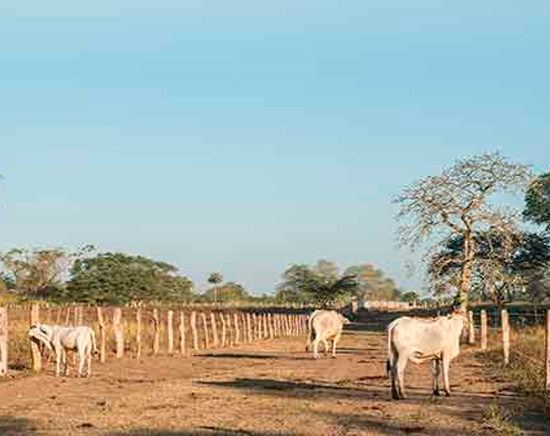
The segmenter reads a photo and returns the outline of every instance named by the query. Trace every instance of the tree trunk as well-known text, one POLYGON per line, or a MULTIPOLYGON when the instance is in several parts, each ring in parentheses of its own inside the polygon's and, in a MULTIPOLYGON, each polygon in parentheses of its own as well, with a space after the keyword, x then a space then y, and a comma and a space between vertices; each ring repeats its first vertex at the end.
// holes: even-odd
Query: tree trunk
POLYGON ((468 304, 469 293, 471 285, 473 270, 474 251, 473 242, 473 235, 471 231, 466 231, 464 235, 463 252, 463 261, 461 273, 460 287, 461 309, 462 311, 466 312, 468 304))

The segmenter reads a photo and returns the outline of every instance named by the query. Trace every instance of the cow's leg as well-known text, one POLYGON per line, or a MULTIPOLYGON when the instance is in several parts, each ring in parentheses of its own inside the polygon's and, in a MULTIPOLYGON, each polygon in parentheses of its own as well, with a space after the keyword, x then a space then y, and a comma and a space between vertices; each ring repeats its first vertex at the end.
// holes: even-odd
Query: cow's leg
POLYGON ((323 339, 324 349, 325 347, 324 354, 328 354, 330 349, 329 344, 327 340, 328 339, 323 339))
POLYGON ((87 345, 86 347, 78 348, 77 352, 78 352, 79 357, 78 376, 79 377, 83 377, 84 364, 85 364, 87 357, 86 358, 87 345))
POLYGON ((61 350, 60 350, 56 348, 55 350, 56 362, 56 377, 59 377, 61 372, 61 350))
POLYGON ((390 373, 392 386, 391 387, 391 394, 393 399, 398 400, 400 399, 398 386, 397 385, 397 369, 395 361, 393 364, 390 364, 390 373))
POLYGON ((442 367, 444 387, 444 391, 447 397, 451 395, 449 379, 449 375, 450 359, 443 354, 442 359, 442 367))
POLYGON ((400 398, 402 399, 406 398, 406 394, 405 390, 404 381, 405 370, 408 362, 408 355, 400 355, 397 359, 396 365, 396 369, 398 385, 398 393, 400 398))
POLYGON ((87 358, 86 356, 87 362, 87 370, 86 377, 90 377, 91 375, 91 371, 92 355, 92 351, 90 348, 90 350, 87 354, 87 358))
POLYGON ((433 360, 432 361, 432 373, 433 377, 432 379, 433 395, 439 396, 440 395, 439 388, 439 380, 441 369, 441 363, 440 359, 435 359, 433 360))
POLYGON ((315 338, 313 345, 313 350, 314 358, 317 359, 319 358, 318 354, 318 350, 319 342, 320 342, 318 338, 315 338))
POLYGON ((337 342, 339 341, 340 337, 340 335, 336 335, 332 340, 332 357, 335 358, 336 358, 336 350, 337 342))
POLYGON ((66 349, 62 347, 61 349, 62 359, 64 370, 64 375, 68 377, 69 376, 68 357, 68 353, 66 349))

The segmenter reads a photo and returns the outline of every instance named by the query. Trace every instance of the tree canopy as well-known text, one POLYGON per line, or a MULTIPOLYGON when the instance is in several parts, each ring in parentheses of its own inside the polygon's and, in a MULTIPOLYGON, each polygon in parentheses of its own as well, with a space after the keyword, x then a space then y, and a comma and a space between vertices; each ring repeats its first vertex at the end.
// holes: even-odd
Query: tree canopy
POLYGON ((511 209, 505 210, 491 203, 491 198, 495 193, 516 192, 523 190, 532 179, 532 174, 527 166, 510 162, 498 153, 490 153, 463 159, 446 169, 439 175, 427 177, 405 188, 395 200, 400 207, 398 218, 402 224, 399 229, 401 244, 414 248, 424 242, 436 240, 432 250, 436 252, 450 241, 458 237, 462 244, 458 253, 458 259, 450 259, 449 262, 459 262, 460 273, 457 284, 463 309, 467 304, 472 282, 473 266, 478 248, 476 234, 485 232, 498 233, 502 240, 513 239, 516 233, 519 213, 511 209))
POLYGON ((192 290, 193 284, 188 278, 177 275, 178 268, 165 262, 155 261, 142 256, 134 256, 121 253, 102 253, 95 256, 77 260, 71 270, 71 277, 67 284, 65 297, 73 301, 88 302, 102 304, 116 304, 127 303, 134 300, 187 300, 193 297, 192 290))
POLYGON ((207 301, 212 302, 226 303, 229 302, 246 301, 250 299, 251 297, 246 291, 244 287, 240 284, 232 282, 228 282, 222 285, 213 287, 209 289, 203 294, 203 298, 207 301))
MULTIPOLYGON (((540 275, 548 266, 550 262, 550 251, 549 238, 533 233, 517 233, 513 239, 505 238, 499 232, 484 232, 474 234, 476 250, 473 261, 472 272, 472 290, 480 299, 490 299, 497 303, 501 303, 514 298, 524 298, 520 295, 525 287, 540 279, 540 275)), ((429 271, 438 294, 445 293, 459 285, 462 262, 461 252, 463 245, 463 235, 458 235, 450 239, 436 252, 432 256, 429 262, 429 271)))
POLYGON ((526 192, 525 201, 524 217, 528 220, 539 225, 544 225, 547 232, 550 232, 550 173, 546 173, 537 177, 530 185, 526 192))
POLYGON ((347 268, 342 274, 336 263, 325 260, 320 260, 314 265, 295 264, 289 267, 283 274, 283 280, 277 289, 276 296, 277 301, 314 304, 322 306, 330 306, 336 303, 344 303, 356 298, 367 299, 396 299, 399 295, 399 291, 392 280, 384 276, 383 272, 368 264, 354 266, 347 268))

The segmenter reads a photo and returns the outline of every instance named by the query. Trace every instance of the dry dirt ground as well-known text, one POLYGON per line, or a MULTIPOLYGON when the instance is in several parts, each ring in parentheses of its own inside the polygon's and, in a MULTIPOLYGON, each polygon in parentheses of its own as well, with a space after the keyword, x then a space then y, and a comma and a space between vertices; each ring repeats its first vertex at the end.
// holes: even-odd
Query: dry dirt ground
POLYGON ((430 399, 430 371, 428 365, 410 365, 407 371, 408 400, 396 402, 389 399, 389 382, 385 376, 386 345, 383 333, 369 329, 367 324, 355 324, 343 337, 338 358, 314 360, 305 352, 303 339, 280 339, 217 351, 189 358, 175 357, 111 360, 102 366, 94 361, 95 374, 89 379, 52 377, 52 365, 40 376, 15 379, 0 383, 0 435, 107 435, 111 436, 164 435, 170 436, 219 435, 285 436, 296 435, 484 435, 499 434, 483 423, 484 410, 496 402, 515 412, 519 419, 518 424, 529 436, 550 434, 546 421, 534 412, 525 398, 511 392, 504 381, 487 378, 473 348, 466 347, 451 368, 451 386, 454 396, 430 399))

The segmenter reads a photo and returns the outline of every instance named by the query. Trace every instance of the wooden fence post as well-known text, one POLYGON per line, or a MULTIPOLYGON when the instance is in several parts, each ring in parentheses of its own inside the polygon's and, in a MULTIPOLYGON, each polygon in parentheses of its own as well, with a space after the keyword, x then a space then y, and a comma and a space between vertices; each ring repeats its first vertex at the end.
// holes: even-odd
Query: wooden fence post
POLYGON ((264 338, 266 339, 270 338, 269 331, 268 313, 264 313, 263 317, 264 325, 264 338))
MULTIPOLYGON (((41 355, 40 349, 38 343, 33 340, 31 342, 30 340, 31 346, 32 368, 34 372, 39 372, 42 366, 41 355)), ((39 304, 32 304, 31 308, 30 321, 30 325, 37 325, 40 323, 39 314, 39 304)))
POLYGON ((252 329, 252 318, 250 313, 247 313, 246 316, 247 325, 247 329, 248 343, 252 343, 253 342, 252 329))
POLYGON ((487 347, 487 313, 485 310, 481 310, 481 349, 486 351, 487 347))
POLYGON ((472 310, 471 309, 468 313, 469 338, 468 340, 469 344, 475 344, 475 331, 474 314, 472 310))
POLYGON ((507 309, 502 309, 501 313, 502 329, 503 350, 504 358, 504 365, 507 365, 509 363, 510 349, 510 336, 509 315, 507 309))
POLYGON ((159 353, 160 347, 160 321, 158 311, 158 309, 154 307, 153 312, 152 322, 153 332, 153 354, 156 355, 159 353))
POLYGON ((8 363, 8 310, 4 307, 0 307, 0 377, 7 375, 8 363))
POLYGON ((141 308, 138 307, 136 313, 136 330, 137 328, 136 335, 136 357, 140 359, 142 351, 141 334, 141 324, 142 320, 141 313, 141 308))
POLYGON ((235 330, 234 337, 234 341, 235 345, 238 345, 240 342, 240 336, 239 322, 238 318, 239 318, 237 313, 234 313, 233 316, 234 332, 235 330))
POLYGON ((186 354, 186 342, 185 321, 185 317, 183 312, 184 311, 180 312, 180 323, 179 327, 180 341, 180 351, 183 356, 187 355, 186 354))
POLYGON ((83 321, 84 315, 84 307, 81 305, 79 305, 78 308, 78 325, 83 325, 84 323, 84 319, 83 321))
POLYGON ((122 323, 122 312, 121 308, 114 308, 113 317, 113 330, 115 339, 116 347, 116 358, 119 359, 123 357, 124 353, 124 333, 122 323))
POLYGON ((102 309, 101 307, 97 307, 97 312, 98 322, 100 334, 100 350, 99 348, 100 356, 100 363, 104 363, 106 359, 106 332, 104 320, 102 314, 102 309))
POLYGON ((209 333, 208 329, 208 325, 205 313, 201 312, 201 318, 203 326, 204 336, 204 341, 205 349, 208 349, 210 346, 209 333))
POLYGON ((269 337, 272 341, 275 338, 273 324, 273 317, 271 313, 270 313, 267 315, 268 319, 269 337))
POLYGON ((194 351, 199 351, 199 345, 197 328, 196 323, 196 312, 192 310, 190 321, 193 339, 193 347, 194 351))
POLYGON ((216 348, 219 346, 219 340, 218 335, 216 322, 216 318, 214 312, 210 313, 212 331, 213 341, 213 347, 216 348))
POLYGON ((67 311, 65 321, 65 325, 69 325, 70 321, 70 314, 71 312, 69 304, 67 307, 67 311))
POLYGON ((226 344, 229 346, 235 343, 235 339, 236 335, 235 331, 238 327, 237 328, 236 323, 232 328, 231 315, 226 313, 225 317, 227 326, 227 337, 226 344))
POLYGON ((226 321, 225 317, 223 313, 220 313, 221 327, 221 346, 223 349, 226 345, 226 336, 227 330, 226 321))
POLYGON ((173 325, 173 312, 172 310, 168 310, 167 315, 168 345, 168 355, 172 355, 174 351, 174 346, 173 325))

